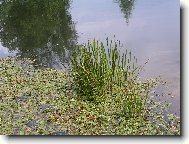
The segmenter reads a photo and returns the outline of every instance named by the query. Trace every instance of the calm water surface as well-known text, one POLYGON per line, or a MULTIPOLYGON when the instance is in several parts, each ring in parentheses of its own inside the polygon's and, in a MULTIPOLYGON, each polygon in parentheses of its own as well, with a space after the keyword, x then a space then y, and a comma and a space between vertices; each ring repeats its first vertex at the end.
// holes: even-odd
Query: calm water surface
POLYGON ((149 58, 149 60, 141 74, 141 79, 150 78, 154 78, 160 76, 168 83, 168 87, 165 92, 171 92, 175 99, 169 99, 167 100, 173 103, 171 111, 180 114, 180 0, 105 0, 74 0, 69 3, 64 3, 60 0, 56 0, 48 4, 46 1, 35 3, 31 1, 26 2, 16 1, 12 4, 6 3, 1 4, 1 15, 0 48, 0 57, 4 57, 8 55, 13 55, 18 54, 23 57, 36 58, 37 62, 47 66, 59 69, 63 68, 63 63, 68 62, 69 61, 69 57, 75 45, 84 43, 89 39, 96 38, 103 41, 107 37, 111 38, 115 35, 117 39, 121 41, 124 47, 132 50, 138 58, 140 64, 143 65, 149 58))

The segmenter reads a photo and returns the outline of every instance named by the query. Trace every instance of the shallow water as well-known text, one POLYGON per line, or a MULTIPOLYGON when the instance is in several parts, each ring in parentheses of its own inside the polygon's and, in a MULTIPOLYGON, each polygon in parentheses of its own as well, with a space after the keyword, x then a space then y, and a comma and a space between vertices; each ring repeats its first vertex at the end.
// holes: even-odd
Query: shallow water
POLYGON ((37 59, 37 63, 41 63, 49 67, 60 69, 65 66, 62 64, 69 61, 69 57, 75 45, 83 43, 90 39, 96 38, 103 41, 108 37, 112 38, 116 35, 116 39, 120 40, 124 47, 126 47, 132 50, 138 59, 140 65, 143 65, 149 59, 140 75, 142 79, 149 78, 154 78, 160 76, 167 82, 168 86, 166 91, 175 97, 174 99, 168 98, 167 100, 173 103, 171 111, 178 114, 180 113, 180 2, 177 0, 124 0, 97 0, 93 1, 85 0, 74 0, 68 4, 61 3, 61 0, 56 0, 54 5, 50 6, 46 1, 42 2, 36 6, 32 1, 27 2, 15 1, 9 10, 9 2, 1 4, 1 24, 2 31, 0 33, 0 57, 4 57, 8 55, 13 55, 18 54, 24 57, 28 57, 33 59, 37 59), (30 4, 30 8, 26 7, 30 4))

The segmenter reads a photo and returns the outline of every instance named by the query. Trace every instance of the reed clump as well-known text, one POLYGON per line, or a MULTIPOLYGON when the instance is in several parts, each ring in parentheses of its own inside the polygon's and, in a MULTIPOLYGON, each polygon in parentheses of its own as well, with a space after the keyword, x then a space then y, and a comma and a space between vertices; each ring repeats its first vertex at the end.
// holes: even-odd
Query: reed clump
POLYGON ((92 42, 88 41, 88 44, 80 47, 74 51, 71 61, 72 62, 72 66, 73 78, 75 86, 75 89, 78 95, 87 97, 85 98, 89 100, 93 100, 97 99, 95 97, 101 96, 104 95, 110 91, 112 95, 112 89, 114 85, 119 86, 123 86, 128 80, 133 79, 138 68, 134 66, 137 61, 137 59, 131 55, 131 50, 130 52, 127 48, 125 52, 120 55, 120 42, 118 45, 116 41, 108 43, 108 38, 106 47, 102 42, 98 42, 100 41, 94 39, 92 42))
POLYGON ((137 60, 135 56, 132 56, 131 51, 125 48, 125 52, 121 52, 120 42, 112 41, 109 42, 107 37, 107 42, 106 47, 103 43, 98 41, 99 40, 88 41, 88 44, 80 47, 74 52, 71 60, 72 64, 73 82, 74 80, 75 90, 78 96, 89 101, 98 102, 103 102, 109 99, 116 101, 122 101, 121 107, 122 111, 125 115, 129 117, 137 115, 141 115, 142 111, 145 106, 143 100, 145 99, 140 96, 143 91, 143 85, 139 83, 138 78, 137 80, 137 75, 139 71, 139 67, 137 67, 137 60))

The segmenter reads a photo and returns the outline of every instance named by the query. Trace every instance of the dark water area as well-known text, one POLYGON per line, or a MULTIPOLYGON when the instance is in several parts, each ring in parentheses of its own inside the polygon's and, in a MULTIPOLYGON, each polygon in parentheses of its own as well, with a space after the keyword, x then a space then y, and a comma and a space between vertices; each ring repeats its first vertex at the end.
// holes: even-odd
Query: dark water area
POLYGON ((113 39, 115 34, 116 39, 120 40, 123 45, 123 49, 127 48, 131 49, 138 59, 139 65, 143 65, 148 59, 148 61, 140 75, 142 79, 160 77, 167 82, 168 88, 164 89, 159 88, 161 92, 164 91, 175 98, 163 98, 173 103, 170 111, 178 114, 180 114, 180 0, 94 0, 63 0, 41 0, 35 1, 29 0, 27 1, 21 0, 0 1, 0 57, 5 57, 9 55, 18 55, 36 60, 37 64, 42 64, 42 66, 60 69, 64 68, 64 65, 69 62, 70 56, 75 46, 79 44, 85 43, 90 39, 96 38, 97 39, 103 41, 108 37, 113 39))
POLYGON ((71 2, 67 0, 51 0, 47 1, 41 0, 36 1, 28 0, 30 1, 18 0, 15 1, 11 1, 5 2, 4 0, 1 4, 1 28, 0 37, 1 43, 0 52, 0 56, 5 56, 9 54, 9 51, 21 56, 22 57, 27 57, 32 59, 36 59, 38 64, 46 65, 48 67, 53 67, 58 69, 62 68, 62 63, 67 62, 69 58, 70 52, 73 49, 77 42, 77 38, 76 31, 74 27, 74 23, 72 20, 69 10, 71 2))

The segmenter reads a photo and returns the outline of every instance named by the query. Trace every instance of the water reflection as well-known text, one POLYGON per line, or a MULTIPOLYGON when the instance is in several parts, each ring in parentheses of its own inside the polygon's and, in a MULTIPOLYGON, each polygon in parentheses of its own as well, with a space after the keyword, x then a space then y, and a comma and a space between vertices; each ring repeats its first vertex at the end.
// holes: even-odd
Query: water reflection
POLYGON ((68 0, 32 0, 12 0, 8 1, 4 1, 0 3, 0 8, 1 12, 0 17, 0 39, 2 43, 2 46, 8 48, 10 52, 16 50, 21 57, 28 57, 32 59, 36 59, 36 62, 49 67, 60 68, 62 67, 62 63, 69 61, 69 57, 73 48, 77 42, 77 36, 74 23, 73 24, 72 18, 69 12, 70 4, 71 2, 68 0))
POLYGON ((79 35, 78 42, 81 43, 86 43, 90 39, 97 38, 95 39, 104 40, 107 36, 111 39, 115 34, 117 39, 121 41, 125 47, 130 48, 135 53, 139 63, 142 65, 150 58, 149 62, 145 65, 144 70, 141 74, 141 78, 154 78, 160 75, 164 80, 168 82, 170 89, 175 97, 172 110, 175 112, 180 112, 180 29, 180 4, 178 0, 137 0, 73 0, 73 4, 68 0, 17 0, 1 1, 0 2, 0 37, 3 47, 0 44, 0 56, 8 54, 6 47, 10 50, 17 50, 23 56, 37 59, 39 63, 47 64, 50 67, 60 67, 60 63, 69 60, 69 55, 72 49, 76 44, 77 38, 76 30, 78 34, 79 35), (72 6, 71 15, 69 11, 70 5, 72 6), (73 21, 77 22, 76 29, 73 21))
POLYGON ((115 0, 116 3, 119 3, 119 5, 121 9, 122 13, 123 13, 127 23, 129 23, 129 18, 130 18, 132 14, 132 10, 134 9, 135 0, 115 0))
POLYGON ((97 0, 93 1, 85 0, 74 0, 72 6, 72 17, 77 23, 76 27, 79 34, 79 38, 78 42, 83 43, 87 42, 88 38, 92 39, 92 38, 96 37, 97 39, 104 40, 107 36, 111 39, 115 34, 116 39, 120 40, 124 47, 123 48, 127 48, 131 49, 138 59, 138 64, 143 65, 149 59, 148 63, 145 65, 144 69, 141 73, 141 79, 155 78, 160 75, 163 80, 167 81, 168 86, 168 91, 173 93, 172 94, 176 97, 172 100, 170 100, 173 104, 171 108, 172 112, 175 112, 179 114, 180 110, 180 41, 180 12, 180 5, 178 0, 137 0, 130 0, 130 4, 126 4, 129 0, 97 0), (125 23, 129 20, 129 24, 125 23))

